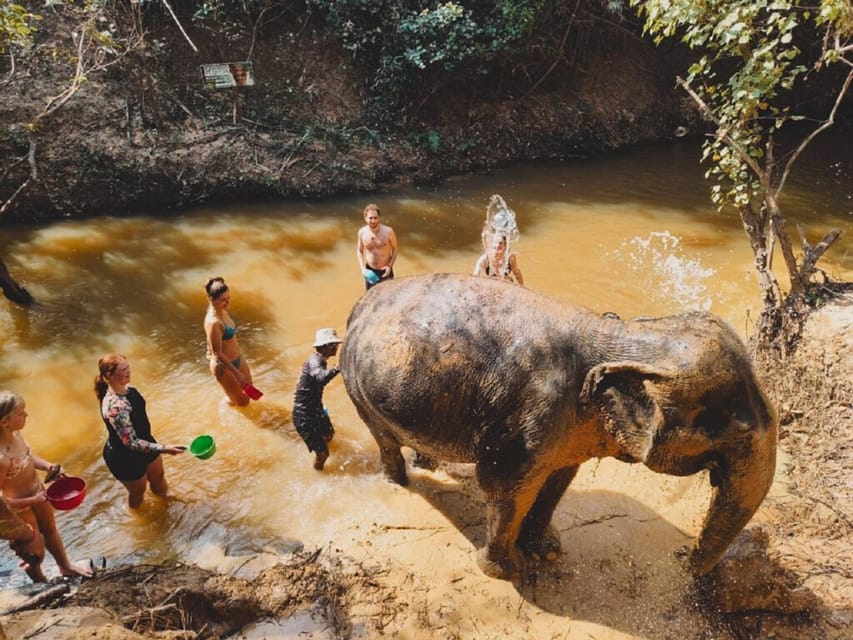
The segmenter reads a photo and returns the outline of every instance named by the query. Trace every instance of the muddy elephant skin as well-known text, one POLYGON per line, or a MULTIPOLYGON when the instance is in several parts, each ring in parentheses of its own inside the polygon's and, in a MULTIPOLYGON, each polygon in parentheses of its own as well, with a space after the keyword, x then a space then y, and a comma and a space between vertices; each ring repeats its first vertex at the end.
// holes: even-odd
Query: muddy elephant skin
POLYGON ((404 486, 408 481, 401 445, 411 447, 423 456, 450 461, 476 463, 476 476, 486 499, 487 542, 477 558, 482 569, 491 576, 508 578, 517 572, 523 559, 517 552, 546 553, 553 541, 545 534, 554 510, 581 463, 589 459, 611 456, 667 474, 688 475, 708 468, 713 489, 711 503, 689 565, 697 575, 709 572, 761 503, 774 479, 777 425, 774 412, 756 382, 747 352, 737 335, 717 317, 702 313, 628 321, 603 316, 586 308, 562 303, 516 285, 451 273, 391 280, 371 289, 353 306, 340 359, 346 390, 379 446, 385 476, 404 486))

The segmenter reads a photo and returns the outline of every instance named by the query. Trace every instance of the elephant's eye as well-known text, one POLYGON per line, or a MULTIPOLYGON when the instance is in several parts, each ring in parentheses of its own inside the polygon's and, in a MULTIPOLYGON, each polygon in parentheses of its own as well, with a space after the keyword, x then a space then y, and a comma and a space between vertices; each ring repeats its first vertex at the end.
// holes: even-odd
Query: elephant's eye
POLYGON ((725 433, 729 426, 730 415, 716 409, 706 408, 695 416, 693 423, 694 428, 703 432, 712 439, 725 433))

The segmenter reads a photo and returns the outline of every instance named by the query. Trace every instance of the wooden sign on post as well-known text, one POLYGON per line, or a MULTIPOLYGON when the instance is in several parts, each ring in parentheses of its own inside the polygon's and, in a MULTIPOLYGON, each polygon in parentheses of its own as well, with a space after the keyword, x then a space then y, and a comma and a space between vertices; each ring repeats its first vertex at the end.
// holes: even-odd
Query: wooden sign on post
POLYGON ((254 80, 253 65, 251 61, 203 64, 200 67, 204 87, 210 89, 216 89, 253 86, 254 80))

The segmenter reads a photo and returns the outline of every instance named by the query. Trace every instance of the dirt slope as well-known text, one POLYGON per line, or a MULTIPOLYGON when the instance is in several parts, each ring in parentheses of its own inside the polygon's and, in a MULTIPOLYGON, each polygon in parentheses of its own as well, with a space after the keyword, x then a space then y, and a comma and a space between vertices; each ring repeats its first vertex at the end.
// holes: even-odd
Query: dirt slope
MULTIPOLYGON (((69 36, 79 31, 83 17, 80 5, 56 3, 46 12, 41 2, 32 2, 33 10, 43 14, 33 50, 17 59, 14 72, 5 56, 0 62, 0 156, 8 159, 0 173, 0 202, 13 195, 36 168, 38 177, 21 191, 2 221, 54 219, 63 217, 179 208, 194 204, 243 201, 260 198, 312 197, 393 187, 396 183, 429 182, 449 175, 488 170, 514 161, 601 153, 644 142, 671 139, 679 127, 698 128, 697 114, 674 86, 676 60, 671 51, 661 53, 624 26, 591 19, 586 35, 591 40, 570 66, 558 65, 546 76, 551 60, 500 72, 479 82, 445 82, 423 95, 415 94, 399 109, 379 117, 369 111, 371 79, 353 65, 350 53, 313 21, 295 30, 289 15, 259 33, 253 56, 256 84, 244 90, 205 90, 200 81, 199 64, 244 59, 253 41, 249 30, 230 31, 196 22, 176 8, 199 52, 192 51, 171 20, 155 20, 156 11, 146 11, 144 36, 116 66, 89 72, 79 89, 58 111, 34 124, 40 111, 67 87, 74 68, 56 51, 75 50, 69 36)), ((117 3, 105 24, 115 21, 126 34, 133 23, 117 3)))

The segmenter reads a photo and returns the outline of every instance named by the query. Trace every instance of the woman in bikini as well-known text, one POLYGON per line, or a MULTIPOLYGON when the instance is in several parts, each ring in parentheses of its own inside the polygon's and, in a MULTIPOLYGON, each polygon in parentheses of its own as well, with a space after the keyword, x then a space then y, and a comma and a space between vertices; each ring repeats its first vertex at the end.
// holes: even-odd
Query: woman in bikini
POLYGON ((222 277, 215 277, 208 280, 205 287, 209 302, 204 322, 204 327, 207 340, 207 355, 211 372, 222 387, 232 404, 243 406, 249 404, 249 398, 243 391, 244 386, 252 383, 251 373, 246 360, 242 357, 236 333, 236 324, 228 313, 231 297, 229 289, 222 277))
MULTIPOLYGON (((60 465, 50 463, 32 453, 26 442, 19 433, 25 427, 27 416, 25 401, 20 395, 7 391, 0 391, 0 489, 7 504, 16 514, 36 532, 44 536, 45 546, 55 560, 62 576, 76 576, 91 577, 92 572, 89 568, 72 564, 67 554, 56 524, 52 506, 47 500, 45 488, 37 473, 38 470, 47 472, 45 480, 49 481, 57 477, 61 470, 60 465)), ((41 562, 34 559, 24 564, 25 571, 34 582, 47 582, 41 567, 41 562)))
POLYGON ((157 443, 151 433, 151 425, 147 415, 145 399, 135 387, 130 385, 131 374, 130 365, 124 356, 117 354, 107 354, 98 361, 99 373, 94 382, 95 394, 100 403, 101 416, 108 432, 108 438, 103 449, 103 458, 111 474, 123 484, 128 492, 128 504, 131 509, 138 508, 142 503, 148 484, 156 496, 167 496, 168 484, 161 454, 178 455, 187 448, 180 445, 164 445, 157 443))
POLYGON ((511 252, 507 255, 507 237, 503 235, 493 235, 488 251, 480 256, 474 267, 473 275, 498 278, 524 285, 523 276, 519 267, 515 253, 511 252))

